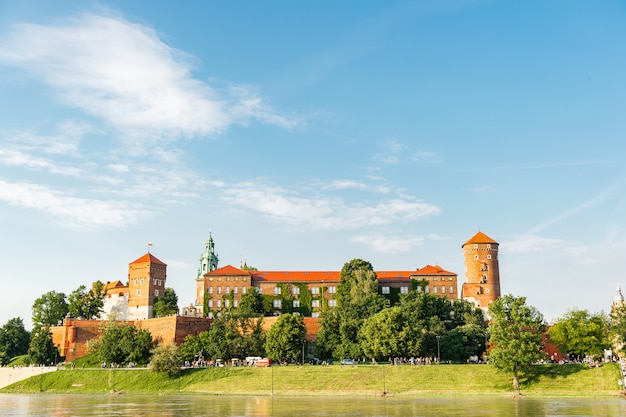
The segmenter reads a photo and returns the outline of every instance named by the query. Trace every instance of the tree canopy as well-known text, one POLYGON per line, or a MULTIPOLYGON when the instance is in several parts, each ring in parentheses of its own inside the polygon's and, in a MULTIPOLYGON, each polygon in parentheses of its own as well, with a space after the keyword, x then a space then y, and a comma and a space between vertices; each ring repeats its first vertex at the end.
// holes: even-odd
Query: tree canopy
POLYGON ((8 320, 6 324, 0 328, 0 366, 3 366, 9 363, 13 357, 27 354, 30 342, 30 334, 24 327, 23 320, 19 317, 8 320))
POLYGON ((83 319, 94 319, 98 318, 103 309, 104 301, 103 303, 104 294, 103 290, 104 284, 98 280, 88 292, 84 285, 80 286, 69 295, 68 300, 68 310, 72 315, 73 317, 83 319))
POLYGON ((570 357, 576 357, 581 359, 588 355, 593 357, 597 357, 602 355, 604 349, 608 349, 610 345, 608 334, 608 318, 600 314, 591 314, 586 310, 573 309, 567 312, 564 316, 560 318, 549 328, 548 333, 552 342, 554 342, 561 351, 570 355, 570 357))
POLYGON ((113 321, 109 321, 100 331, 100 337, 90 345, 91 350, 96 354, 100 361, 108 364, 113 363, 121 364, 130 362, 144 364, 148 363, 153 346, 152 341, 152 337, 149 331, 145 329, 139 329, 133 325, 124 324, 113 321))
POLYGON ((28 352, 27 362, 36 365, 48 365, 54 363, 58 358, 58 351, 53 343, 52 334, 49 329, 49 327, 41 327, 32 332, 28 352))
POLYGON ((179 347, 174 343, 166 345, 161 342, 157 347, 153 349, 150 362, 151 370, 155 372, 164 372, 171 378, 180 374, 183 360, 179 347))
POLYGON ((163 297, 156 297, 153 304, 153 311, 154 317, 163 317, 179 313, 178 312, 178 298, 173 288, 167 287, 164 291, 163 297))
POLYGON ((67 314, 69 310, 65 294, 54 291, 49 291, 35 300, 32 306, 32 320, 34 328, 59 325, 67 314))
POLYGON ((545 327, 542 314, 535 308, 526 304, 526 298, 506 294, 489 305, 489 313, 491 320, 489 330, 491 349, 489 353, 489 360, 499 370, 513 374, 513 389, 519 389, 519 376, 521 371, 527 370, 532 363, 544 358, 542 342, 542 336, 545 331, 545 327))
POLYGON ((265 348, 268 358, 275 360, 298 360, 301 354, 305 342, 306 328, 301 316, 290 314, 281 314, 266 334, 265 348))

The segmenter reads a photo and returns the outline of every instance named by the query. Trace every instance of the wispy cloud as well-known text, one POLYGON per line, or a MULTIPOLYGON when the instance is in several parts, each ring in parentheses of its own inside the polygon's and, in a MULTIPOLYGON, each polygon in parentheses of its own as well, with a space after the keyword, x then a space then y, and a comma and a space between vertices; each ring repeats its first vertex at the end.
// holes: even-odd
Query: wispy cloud
POLYGON ((321 195, 302 197, 295 191, 261 183, 248 182, 233 185, 223 192, 223 199, 228 203, 247 211, 256 212, 280 222, 316 229, 345 229, 384 225, 396 222, 406 222, 439 214, 440 209, 436 206, 407 197, 386 199, 372 203, 349 203, 340 198, 321 195))
POLYGON ((387 165, 393 165, 398 164, 405 160, 424 163, 435 163, 440 161, 440 157, 438 153, 417 148, 411 145, 395 140, 387 140, 383 142, 382 146, 384 150, 375 155, 375 159, 380 163, 387 165))
POLYGON ((101 120, 127 137, 149 139, 167 139, 218 134, 233 124, 254 120, 289 128, 299 125, 300 120, 282 115, 270 106, 252 89, 241 86, 217 87, 196 79, 192 74, 192 58, 166 44, 154 29, 127 20, 118 16, 104 16, 86 13, 57 24, 44 25, 22 24, 14 27, 13 31, 0 37, 0 62, 21 68, 53 87, 67 104, 101 120))
POLYGON ((72 229, 90 229, 102 227, 123 227, 136 221, 140 217, 149 213, 129 201, 109 201, 76 197, 63 192, 39 185, 21 182, 11 182, 0 180, 0 199, 12 205, 41 211, 60 219, 61 224, 72 229))
POLYGON ((542 251, 546 249, 552 249, 564 246, 564 240, 553 238, 547 238, 535 235, 528 235, 521 235, 508 240, 501 245, 503 249, 509 252, 531 252, 542 251))
POLYGON ((362 244, 374 251, 386 254, 396 254, 410 252, 415 248, 422 245, 424 241, 424 237, 397 237, 385 235, 379 235, 370 234, 357 236, 350 239, 351 241, 362 244))

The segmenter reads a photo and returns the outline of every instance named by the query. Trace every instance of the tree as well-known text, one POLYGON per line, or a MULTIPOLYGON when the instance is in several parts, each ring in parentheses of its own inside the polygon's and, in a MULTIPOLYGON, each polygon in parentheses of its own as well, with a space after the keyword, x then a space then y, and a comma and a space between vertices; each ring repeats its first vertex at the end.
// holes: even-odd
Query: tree
POLYGON ((68 310, 72 315, 74 317, 88 320, 97 318, 102 311, 104 303, 103 301, 104 295, 103 289, 104 284, 98 280, 88 292, 83 284, 80 286, 69 295, 68 300, 68 310))
POLYGON ((265 344, 265 349, 269 358, 275 360, 288 360, 290 359, 297 360, 300 356, 303 343, 306 332, 306 328, 303 320, 301 316, 289 314, 282 314, 267 332, 265 344))
POLYGON ((492 348, 490 352, 489 359, 499 371, 513 373, 513 388, 519 390, 519 374, 534 362, 543 359, 544 355, 542 348, 542 336, 545 331, 542 314, 536 308, 526 305, 526 297, 516 297, 509 294, 501 297, 489 305, 489 314, 492 318, 489 327, 490 341, 492 348))
POLYGON ((29 332, 25 330, 22 319, 19 317, 8 320, 7 322, 0 330, 0 366, 3 366, 7 364, 16 356, 25 355, 28 351, 30 340, 30 336, 29 332))
POLYGON ((364 319, 376 313, 384 308, 386 304, 386 299, 379 292, 378 280, 372 266, 369 262, 356 258, 344 264, 340 274, 340 282, 337 292, 338 310, 342 318, 352 317, 353 318, 364 319))
POLYGON ((421 326, 417 319, 412 316, 407 316, 401 307, 391 307, 380 312, 372 316, 365 320, 359 332, 362 350, 368 357, 377 358, 384 358, 402 356, 419 356, 421 337, 420 339, 421 326))
POLYGON ((165 288, 163 297, 157 297, 154 302, 153 309, 154 317, 162 317, 172 315, 178 313, 178 298, 173 288, 169 288, 165 288))
POLYGON ((249 316, 254 316, 263 315, 264 309, 263 297, 259 290, 253 287, 241 296, 241 298, 238 309, 241 314, 249 316))
POLYGON ((573 309, 567 312, 564 316, 560 318, 549 328, 548 333, 552 342, 554 342, 562 352, 567 352, 572 357, 578 357, 583 358, 588 355, 594 357, 602 356, 603 350, 610 347, 608 332, 608 319, 601 314, 591 314, 586 310, 573 309))
POLYGON ((68 312, 68 305, 65 299, 66 297, 64 293, 58 293, 55 291, 51 291, 44 294, 35 300, 32 306, 32 315, 33 328, 37 328, 47 326, 55 326, 60 324, 68 312))
POLYGON ((167 345, 160 343, 157 347, 152 350, 152 356, 150 362, 151 370, 155 372, 165 372, 171 378, 180 374, 183 358, 177 345, 173 343, 167 345))
POLYGON ((128 362, 148 364, 150 353, 153 347, 152 338, 149 331, 144 329, 139 329, 132 325, 120 324, 114 321, 109 321, 101 331, 98 342, 92 345, 92 350, 96 353, 99 360, 105 363, 117 363, 119 364, 128 362))
POLYGON ((27 362, 31 364, 40 365, 48 365, 55 362, 58 358, 58 351, 53 343, 52 334, 50 331, 49 327, 43 327, 32 332, 28 353, 27 362))

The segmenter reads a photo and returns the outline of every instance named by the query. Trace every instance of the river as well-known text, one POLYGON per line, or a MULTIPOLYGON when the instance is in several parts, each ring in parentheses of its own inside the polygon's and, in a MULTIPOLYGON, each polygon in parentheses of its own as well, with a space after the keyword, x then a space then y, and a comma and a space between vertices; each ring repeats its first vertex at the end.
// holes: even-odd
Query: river
POLYGON ((485 396, 481 397, 436 397, 432 398, 382 397, 235 397, 188 395, 175 396, 139 395, 66 395, 52 394, 30 395, 0 394, 0 416, 62 416, 85 417, 89 416, 196 417, 202 416, 217 417, 253 416, 272 417, 352 417, 363 416, 367 417, 434 416, 533 416, 626 416, 626 400, 619 398, 532 398, 528 397, 510 398, 485 396))

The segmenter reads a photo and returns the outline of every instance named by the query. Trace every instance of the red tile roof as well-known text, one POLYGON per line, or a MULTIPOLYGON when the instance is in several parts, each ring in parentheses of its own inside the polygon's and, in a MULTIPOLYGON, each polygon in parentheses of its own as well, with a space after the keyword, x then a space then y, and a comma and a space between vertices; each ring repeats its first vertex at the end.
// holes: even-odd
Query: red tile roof
POLYGON ((475 235, 462 245, 462 247, 469 244, 498 244, 495 240, 491 239, 491 238, 480 231, 479 232, 475 234, 475 235))
POLYGON ((431 265, 426 265, 426 266, 422 268, 417 270, 415 274, 418 275, 456 275, 455 273, 447 271, 442 268, 438 265, 433 266, 431 265))
MULTIPOLYGON (((243 271, 230 265, 211 271, 208 275, 250 275, 256 282, 319 282, 338 283, 340 280, 340 271, 243 271)), ((455 275, 457 274, 444 270, 438 266, 434 267, 429 265, 419 270, 403 271, 376 271, 377 278, 381 281, 398 281, 409 280, 411 276, 420 275, 455 275)))
POLYGON ((144 263, 149 263, 147 262, 158 264, 166 265, 165 263, 161 261, 153 255, 149 253, 146 253, 146 254, 132 262, 129 264, 144 263))

